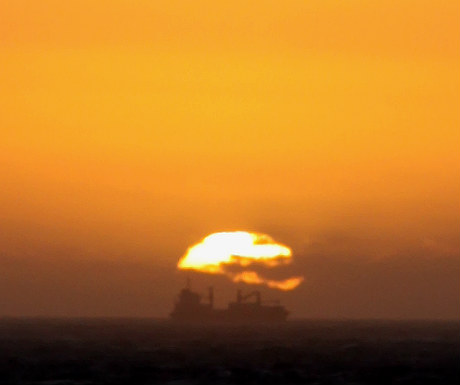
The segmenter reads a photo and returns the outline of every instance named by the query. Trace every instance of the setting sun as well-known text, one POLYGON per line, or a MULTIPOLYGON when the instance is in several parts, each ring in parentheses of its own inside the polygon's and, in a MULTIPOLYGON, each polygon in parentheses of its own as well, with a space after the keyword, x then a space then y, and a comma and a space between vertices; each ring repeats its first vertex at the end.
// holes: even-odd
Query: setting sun
POLYGON ((272 268, 292 262, 292 253, 289 247, 275 242, 270 236, 264 234, 241 231, 215 233, 207 236, 202 241, 188 249, 186 254, 178 261, 178 269, 193 270, 205 273, 226 275, 235 282, 242 282, 250 284, 266 285, 271 288, 282 290, 291 290, 297 287, 302 281, 304 277, 292 277, 280 280, 266 279, 255 271, 245 269, 251 267, 251 264, 260 264, 266 267, 272 268), (240 272, 228 271, 229 266, 238 266, 244 269, 240 272))

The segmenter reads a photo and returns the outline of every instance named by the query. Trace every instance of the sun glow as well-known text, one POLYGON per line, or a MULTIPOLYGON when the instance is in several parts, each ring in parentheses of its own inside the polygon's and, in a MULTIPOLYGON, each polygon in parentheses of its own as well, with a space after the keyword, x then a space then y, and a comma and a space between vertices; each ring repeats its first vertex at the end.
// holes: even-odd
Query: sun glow
POLYGON ((206 237, 200 242, 190 247, 178 263, 178 269, 186 269, 212 274, 222 274, 227 276, 235 282, 265 285, 271 288, 282 290, 291 290, 295 288, 303 281, 303 277, 292 277, 282 280, 275 280, 265 278, 255 271, 251 269, 251 265, 259 264, 265 267, 272 268, 292 262, 292 252, 290 248, 276 242, 269 236, 265 234, 240 231, 214 233, 206 237), (242 271, 236 272, 228 270, 232 266, 241 267, 242 271))

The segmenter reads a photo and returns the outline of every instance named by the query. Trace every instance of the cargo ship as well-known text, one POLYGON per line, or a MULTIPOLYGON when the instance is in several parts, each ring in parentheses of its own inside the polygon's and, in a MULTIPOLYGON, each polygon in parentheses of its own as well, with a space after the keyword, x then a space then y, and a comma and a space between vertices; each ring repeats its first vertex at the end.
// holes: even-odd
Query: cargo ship
POLYGON ((202 322, 217 323, 227 322, 234 323, 264 323, 285 322, 289 313, 284 307, 275 301, 268 303, 262 303, 261 293, 258 291, 253 291, 243 296, 241 289, 237 291, 236 301, 229 303, 227 308, 221 309, 214 308, 214 292, 213 287, 209 288, 207 301, 201 295, 191 290, 189 282, 186 287, 181 290, 175 303, 174 308, 170 315, 172 321, 202 323, 202 322))

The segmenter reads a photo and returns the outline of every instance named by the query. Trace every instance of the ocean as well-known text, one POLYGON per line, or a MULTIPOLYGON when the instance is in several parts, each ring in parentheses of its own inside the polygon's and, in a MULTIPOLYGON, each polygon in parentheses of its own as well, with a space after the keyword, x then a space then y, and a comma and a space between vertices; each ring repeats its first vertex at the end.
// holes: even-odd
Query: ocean
POLYGON ((0 384, 74 385, 79 384, 319 384, 455 384, 460 381, 460 324, 456 321, 369 321, 293 320, 281 325, 264 326, 250 325, 179 325, 157 319, 70 319, 4 318, 0 320, 0 384))

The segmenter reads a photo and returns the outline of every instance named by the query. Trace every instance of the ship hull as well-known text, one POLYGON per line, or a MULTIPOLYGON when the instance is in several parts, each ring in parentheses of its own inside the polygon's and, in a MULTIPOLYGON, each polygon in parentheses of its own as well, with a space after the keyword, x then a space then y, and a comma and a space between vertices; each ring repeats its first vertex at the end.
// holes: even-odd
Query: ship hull
POLYGON ((230 302, 227 309, 216 309, 213 307, 212 294, 208 303, 202 303, 201 296, 187 288, 182 290, 176 303, 174 309, 170 315, 171 320, 179 322, 198 323, 267 323, 278 323, 287 321, 288 312, 283 306, 277 305, 263 305, 260 299, 260 295, 257 296, 255 302, 245 302, 239 293, 236 302, 230 302))

